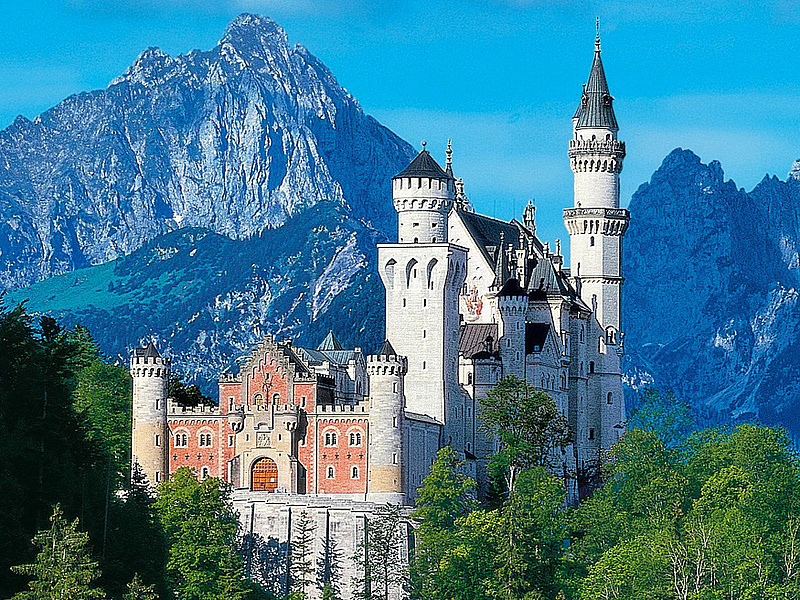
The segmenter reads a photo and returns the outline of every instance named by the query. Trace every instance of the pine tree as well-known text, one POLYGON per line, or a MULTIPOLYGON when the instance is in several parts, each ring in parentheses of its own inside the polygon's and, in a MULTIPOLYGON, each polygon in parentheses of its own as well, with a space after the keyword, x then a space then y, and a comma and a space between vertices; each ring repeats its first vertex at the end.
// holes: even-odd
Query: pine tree
POLYGON ((393 591, 398 588, 404 590, 408 583, 408 569, 403 558, 401 549, 405 541, 402 529, 403 525, 400 506, 387 504, 376 508, 373 517, 369 522, 366 534, 366 564, 368 571, 368 585, 364 587, 368 595, 369 600, 388 600, 393 591))
POLYGON ((322 555, 318 559, 318 575, 317 583, 324 595, 327 588, 332 598, 340 598, 341 586, 342 553, 333 537, 327 535, 325 539, 322 555))
POLYGON ((291 540, 291 560, 290 564, 291 590, 300 598, 304 600, 308 597, 311 588, 314 584, 314 531, 316 526, 312 518, 306 511, 302 511, 298 519, 295 538, 291 540))
POLYGON ((128 590, 123 597, 123 600, 157 600, 158 596, 153 585, 144 585, 140 579, 138 574, 135 574, 132 580, 127 586, 128 590))
POLYGON ((100 575, 98 564, 92 558, 89 546, 89 537, 85 532, 79 531, 77 519, 70 523, 64 517, 60 508, 57 504, 50 519, 51 525, 49 529, 38 532, 31 542, 40 549, 34 563, 16 566, 12 568, 15 573, 32 577, 28 584, 29 590, 16 594, 12 600, 82 600, 103 599, 104 593, 92 584, 100 575))

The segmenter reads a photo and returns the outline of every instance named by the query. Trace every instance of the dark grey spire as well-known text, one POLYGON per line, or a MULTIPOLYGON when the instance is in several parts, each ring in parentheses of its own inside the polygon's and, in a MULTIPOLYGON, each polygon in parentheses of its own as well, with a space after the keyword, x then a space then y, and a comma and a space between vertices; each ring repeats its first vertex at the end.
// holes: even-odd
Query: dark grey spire
POLYGON ((343 350, 344 348, 334 334, 331 329, 328 334, 321 344, 317 348, 317 350, 322 351, 334 351, 343 350))
POLYGON ((427 150, 423 149, 407 168, 393 178, 396 179, 406 177, 425 177, 439 179, 453 179, 453 177, 444 171, 427 150))
POLYGON ((613 98, 610 93, 601 58, 601 50, 599 28, 595 42, 595 50, 593 62, 588 80, 584 87, 580 104, 573 118, 577 120, 576 128, 604 128, 617 131, 618 127, 613 108, 613 98))
POLYGON ((378 354, 380 356, 397 356, 396 352, 390 343, 388 339, 386 339, 381 349, 378 354))

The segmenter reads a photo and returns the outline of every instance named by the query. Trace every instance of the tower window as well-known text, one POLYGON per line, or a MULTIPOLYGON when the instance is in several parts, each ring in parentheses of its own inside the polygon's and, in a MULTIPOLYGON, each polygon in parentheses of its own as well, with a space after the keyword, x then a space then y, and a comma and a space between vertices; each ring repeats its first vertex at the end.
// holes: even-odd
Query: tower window
POLYGON ((325 433, 325 445, 328 446, 336 446, 337 444, 337 434, 334 432, 329 432, 325 433))
POLYGON ((157 471, 155 473, 155 482, 158 483, 160 482, 160 473, 161 472, 157 471))
POLYGON ((393 382, 392 390, 394 394, 398 392, 398 382, 393 382))
POLYGON ((155 436, 155 440, 154 440, 156 448, 161 446, 161 436, 157 434, 155 436))
POLYGON ((208 467, 203 467, 201 471, 201 477, 204 481, 206 479, 210 476, 210 472, 208 467))
POLYGON ((607 397, 607 404, 613 404, 613 396, 612 392, 608 392, 607 397))
POLYGON ((594 236, 591 236, 590 239, 590 243, 589 245, 593 247, 594 245, 595 247, 595 240, 594 236))
POLYGON ((416 236, 414 239, 414 243, 419 243, 419 240, 416 236))
POLYGON ((422 369, 425 370, 426 368, 426 361, 423 361, 422 364, 422 369))
POLYGON ((467 374, 467 384, 470 385, 473 383, 473 375, 471 372, 467 374))
POLYGON ((427 337, 426 332, 425 328, 424 330, 423 328, 422 335, 423 339, 427 337))
POLYGON ((358 479, 359 477, 359 470, 357 466, 353 466, 351 472, 351 478, 354 479, 358 479))
POLYGON ((437 243, 437 238, 434 236, 432 239, 432 243, 435 243, 433 244, 437 243))
POLYGON ((588 439, 590 440, 594 440, 595 438, 595 430, 592 428, 589 429, 588 439))
POLYGON ((594 373, 595 371, 595 365, 594 361, 590 361, 589 364, 589 371, 590 373, 594 373))
POLYGON ((398 425, 398 423, 397 416, 393 416, 393 426, 395 429, 398 425))
POLYGON ((419 225, 419 223, 413 223, 412 227, 413 226, 414 227, 418 227, 419 225))
POLYGON ((229 435, 229 446, 232 447, 234 446, 235 442, 235 436, 233 435, 229 435))
POLYGON ((335 471, 333 466, 328 466, 327 469, 327 473, 326 475, 327 479, 333 479, 335 476, 335 471))
POLYGON ((398 455, 397 453, 393 453, 392 456, 392 464, 398 464, 398 455))
POLYGON ((406 307, 407 303, 405 298, 403 298, 403 304, 402 304, 404 308, 406 307))
POLYGON ((426 307, 427 305, 427 299, 423 299, 423 307, 426 307))

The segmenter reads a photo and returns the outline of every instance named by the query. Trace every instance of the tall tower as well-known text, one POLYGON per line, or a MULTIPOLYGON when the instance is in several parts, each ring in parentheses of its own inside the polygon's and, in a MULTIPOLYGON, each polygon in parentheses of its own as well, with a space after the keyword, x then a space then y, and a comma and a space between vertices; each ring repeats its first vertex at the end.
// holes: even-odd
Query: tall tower
POLYGON ((630 219, 628 211, 619 207, 619 177, 625 152, 625 144, 618 140, 618 126, 601 58, 600 36, 598 32, 591 71, 573 120, 573 137, 569 143, 569 155, 574 176, 574 207, 564 211, 564 220, 571 239, 571 272, 582 299, 594 311, 586 330, 586 345, 588 388, 585 431, 577 431, 579 454, 583 446, 591 456, 597 456, 618 439, 624 419, 624 403, 622 397, 621 362, 622 353, 621 338, 622 241, 630 219))
POLYGON ((448 215, 454 200, 454 178, 438 165, 424 148, 405 170, 392 179, 394 206, 398 213, 398 243, 378 245, 379 272, 386 291, 386 334, 399 355, 408 357, 408 374, 405 391, 407 410, 432 417, 444 424, 443 444, 450 444, 459 451, 463 448, 463 423, 464 400, 458 384, 458 333, 459 327, 458 296, 465 279, 467 249, 448 243, 448 215), (462 427, 456 426, 460 418, 462 427))
POLYGON ((167 402, 170 367, 170 359, 162 358, 152 342, 147 347, 135 349, 129 366, 133 382, 132 456, 131 461, 132 467, 138 463, 151 485, 155 486, 168 478, 169 469, 168 465, 169 433, 167 418, 167 402))
POLYGON ((403 476, 403 417, 404 399, 403 388, 405 375, 407 371, 407 359, 397 355, 390 342, 387 340, 378 354, 368 356, 367 367, 370 383, 369 469, 368 478, 367 500, 378 503, 406 504, 403 476))

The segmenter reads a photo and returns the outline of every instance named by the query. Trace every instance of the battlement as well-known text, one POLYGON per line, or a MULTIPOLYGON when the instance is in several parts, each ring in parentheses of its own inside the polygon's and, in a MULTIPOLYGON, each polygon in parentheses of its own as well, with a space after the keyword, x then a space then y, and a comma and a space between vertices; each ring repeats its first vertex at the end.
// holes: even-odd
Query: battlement
POLYGON ((241 383, 242 379, 241 373, 224 372, 219 375, 218 382, 221 383, 241 383))
POLYGON ((402 376, 406 374, 408 370, 408 362, 406 357, 402 356, 381 354, 379 355, 369 355, 367 358, 367 363, 366 367, 368 375, 387 375, 402 376))
POLYGON ((626 232, 630 218, 628 209, 590 208, 573 208, 564 210, 565 225, 570 235, 587 234, 599 234, 613 236, 621 236, 626 232))
POLYGON ((331 405, 321 404, 316 406, 317 412, 329 414, 345 414, 368 413, 368 404, 365 402, 358 402, 354 404, 331 405))
POLYGON ((167 411, 169 416, 176 415, 210 415, 214 416, 223 414, 219 407, 220 406, 213 405, 199 404, 191 407, 182 405, 178 403, 173 399, 169 397, 167 404, 167 411))
POLYGON ((569 155, 571 159, 581 155, 593 155, 614 156, 620 159, 624 158, 626 151, 624 142, 612 139, 603 140, 589 139, 571 139, 569 142, 569 155))
POLYGON ((131 359, 130 372, 131 376, 135 378, 141 378, 150 377, 164 379, 168 379, 170 372, 170 363, 169 359, 153 358, 144 358, 136 357, 131 359))

